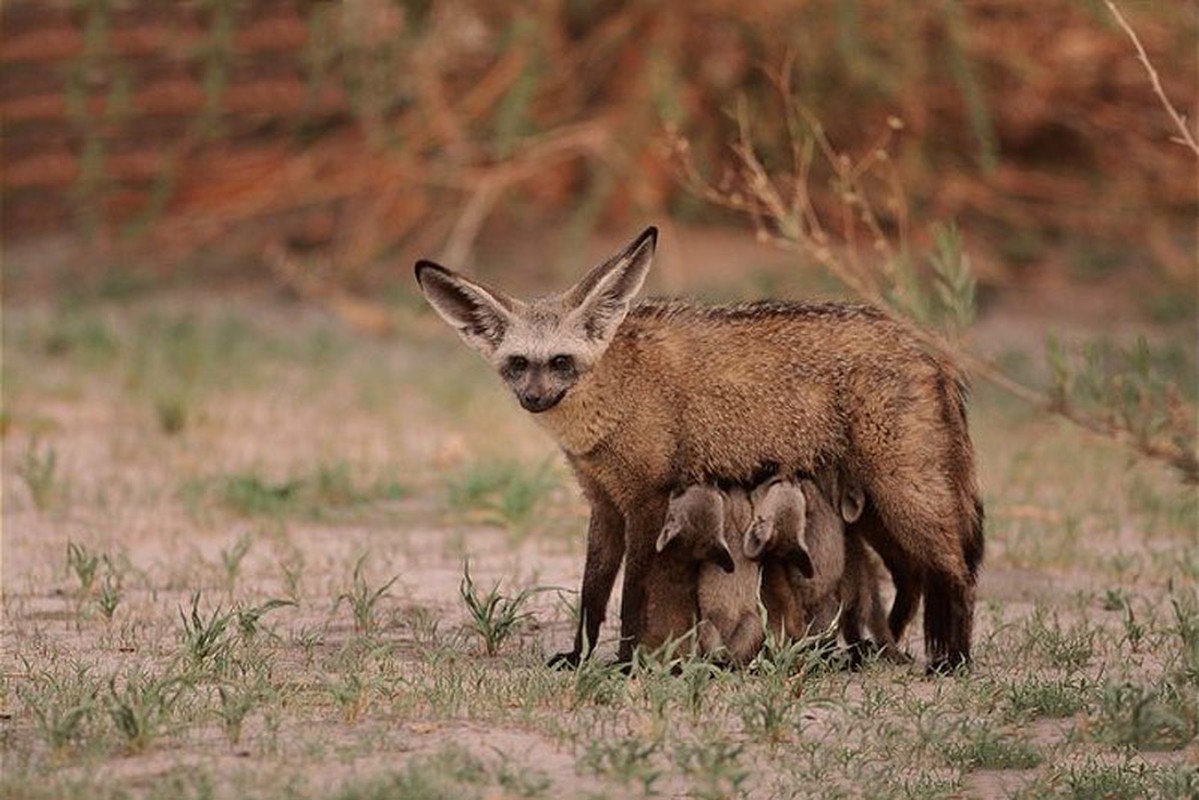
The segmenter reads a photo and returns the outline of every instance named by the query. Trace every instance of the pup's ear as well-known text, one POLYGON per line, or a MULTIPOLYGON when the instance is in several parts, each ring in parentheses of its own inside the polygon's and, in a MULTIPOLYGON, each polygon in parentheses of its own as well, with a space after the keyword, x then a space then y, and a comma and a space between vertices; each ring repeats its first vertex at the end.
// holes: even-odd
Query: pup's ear
POLYGON ((735 570, 735 564, 727 542, 722 538, 712 545, 707 555, 707 560, 718 565, 727 573, 733 573, 735 570))
POLYGON ((485 287, 433 262, 421 260, 415 264, 415 275, 422 292, 435 311, 454 328, 468 345, 489 356, 496 349, 522 307, 520 302, 498 291, 485 287))
POLYGON ((789 554, 788 560, 789 564, 797 570, 803 578, 810 579, 814 577, 814 568, 807 550, 802 547, 789 554))
POLYGON ((672 516, 668 516, 660 532, 655 546, 656 552, 660 553, 678 536, 681 531, 681 525, 678 520, 672 516))
POLYGON ((572 318, 577 322, 586 337, 596 342, 608 342, 625 317, 632 299, 642 287, 652 261, 656 246, 657 228, 649 227, 616 256, 594 268, 563 296, 572 318))
POLYGON ((847 482, 842 491, 840 501, 840 512, 843 520, 847 523, 852 523, 859 519, 864 509, 865 497, 863 490, 855 483, 847 482))
POLYGON ((773 537, 773 527, 768 520, 762 517, 755 517, 749 528, 745 533, 743 541, 743 550, 746 557, 752 560, 758 560, 763 554, 773 537))

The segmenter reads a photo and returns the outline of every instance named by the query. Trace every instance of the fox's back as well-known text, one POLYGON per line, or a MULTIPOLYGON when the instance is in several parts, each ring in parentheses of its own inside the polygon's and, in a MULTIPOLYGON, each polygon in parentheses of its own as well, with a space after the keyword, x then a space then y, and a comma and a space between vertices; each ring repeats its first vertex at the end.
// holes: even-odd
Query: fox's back
MULTIPOLYGON (((749 481, 758 470, 775 466, 814 472, 824 463, 840 460, 850 450, 850 416, 867 401, 912 394, 907 387, 938 367, 907 332, 876 309, 858 304, 766 302, 729 306, 700 306, 678 302, 647 301, 634 307, 618 333, 612 348, 635 352, 637 356, 613 361, 628 371, 636 393, 657 394, 671 419, 677 440, 673 459, 687 481, 713 477, 749 481)), ((890 404, 897 413, 901 401, 890 404)))

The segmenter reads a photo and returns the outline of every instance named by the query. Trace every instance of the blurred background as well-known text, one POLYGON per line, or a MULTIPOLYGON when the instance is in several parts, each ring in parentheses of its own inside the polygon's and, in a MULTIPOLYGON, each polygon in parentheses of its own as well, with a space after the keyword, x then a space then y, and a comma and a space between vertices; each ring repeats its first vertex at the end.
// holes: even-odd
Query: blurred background
MULTIPOLYGON (((227 281, 277 284, 337 310, 361 328, 387 328, 369 299, 411 290, 410 263, 428 256, 524 288, 561 280, 650 222, 667 226, 662 289, 691 290, 688 268, 749 272, 780 257, 754 245, 745 222, 698 199, 678 182, 663 131, 684 135, 700 170, 719 178, 737 130, 730 110, 743 99, 766 165, 791 158, 774 75, 792 58, 791 89, 842 151, 857 157, 875 147, 890 118, 903 124, 888 148, 917 238, 927 220, 954 220, 963 231, 982 288, 1064 295, 1067 287, 1120 298, 1122 311, 1165 323, 1195 314, 1197 175, 1191 154, 1168 139, 1175 132, 1129 42, 1101 0, 945 0, 897 3, 880 0, 707 0, 689 3, 552 0, 513 3, 401 0, 195 0, 6 0, 0 54, 4 269, 9 298, 107 282, 171 277, 219 287, 227 281)), ((1193 2, 1126 1, 1122 6, 1160 71, 1165 91, 1184 112, 1194 111, 1199 84, 1199 7, 1193 2)), ((815 208, 836 208, 833 183, 815 173, 811 188, 815 208)), ((780 291, 779 282, 764 279, 746 292, 780 291)), ((884 228, 898 224, 887 209, 879 209, 884 228)))

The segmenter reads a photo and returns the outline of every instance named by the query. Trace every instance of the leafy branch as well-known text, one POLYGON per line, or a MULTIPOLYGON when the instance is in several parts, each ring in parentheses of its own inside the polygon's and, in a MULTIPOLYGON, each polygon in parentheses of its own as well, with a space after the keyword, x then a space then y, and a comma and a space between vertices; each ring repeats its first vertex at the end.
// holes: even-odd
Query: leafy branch
POLYGON ((1100 358, 1094 348, 1078 357, 1052 344, 1047 355, 1053 382, 1050 390, 1041 390, 1018 380, 972 349, 962 334, 975 317, 975 281, 959 232, 952 226, 933 226, 934 249, 925 256, 928 269, 920 270, 910 248, 907 206, 890 151, 903 122, 890 117, 875 145, 859 158, 837 149, 814 114, 797 101, 790 85, 791 65, 789 60, 775 78, 783 106, 791 155, 790 170, 769 170, 755 140, 744 100, 735 109, 738 136, 730 144, 733 163, 717 183, 700 173, 688 141, 676 132, 668 132, 668 143, 679 180, 699 198, 749 217, 760 241, 803 255, 822 266, 857 297, 876 306, 929 347, 977 377, 1088 432, 1125 445, 1143 457, 1170 464, 1187 483, 1199 483, 1199 458, 1194 409, 1189 407, 1177 387, 1155 372, 1152 355, 1143 341, 1130 351, 1111 348, 1100 358), (814 174, 828 175, 837 200, 832 208, 817 209, 809 190, 814 174), (886 217, 875 210, 885 201, 886 217))

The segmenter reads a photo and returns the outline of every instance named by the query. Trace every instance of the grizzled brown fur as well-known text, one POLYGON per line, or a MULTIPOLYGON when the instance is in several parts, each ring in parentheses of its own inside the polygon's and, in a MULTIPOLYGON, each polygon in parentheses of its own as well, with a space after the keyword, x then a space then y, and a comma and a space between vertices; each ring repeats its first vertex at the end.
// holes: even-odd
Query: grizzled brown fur
POLYGON ((416 265, 418 281, 433 307, 500 371, 521 402, 562 447, 593 505, 582 597, 583 620, 568 662, 582 655, 583 641, 595 642, 622 555, 625 563, 620 656, 628 657, 645 623, 645 577, 671 488, 688 483, 720 480, 747 484, 767 465, 813 473, 825 466, 838 465, 862 485, 878 523, 863 532, 892 568, 902 567, 920 585, 925 601, 925 640, 932 668, 952 667, 969 660, 977 572, 983 549, 981 508, 965 414, 965 385, 952 363, 926 351, 906 329, 871 307, 851 304, 770 302, 718 307, 651 301, 629 307, 651 263, 657 231, 649 229, 617 256, 596 268, 565 294, 523 303, 425 261, 416 265))

